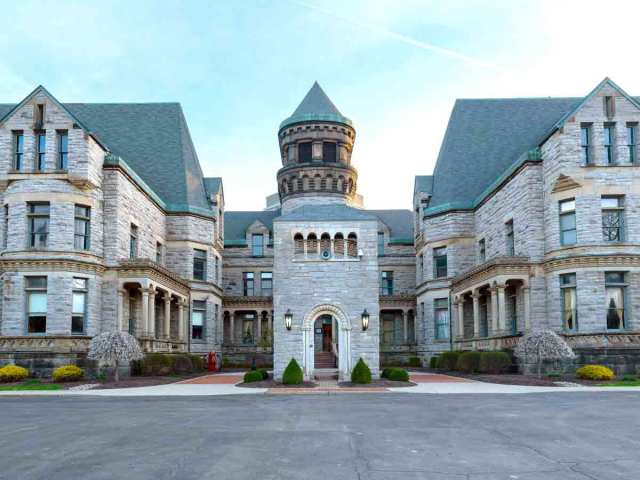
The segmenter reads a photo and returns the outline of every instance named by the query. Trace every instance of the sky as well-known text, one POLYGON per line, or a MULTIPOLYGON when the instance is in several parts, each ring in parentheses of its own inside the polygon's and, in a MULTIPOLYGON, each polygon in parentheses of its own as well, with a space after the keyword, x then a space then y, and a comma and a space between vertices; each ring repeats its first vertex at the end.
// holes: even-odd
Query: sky
POLYGON ((358 188, 367 208, 411 208, 414 176, 432 173, 455 98, 584 96, 607 75, 632 95, 640 95, 637 61, 640 2, 608 0, 604 10, 601 2, 558 0, 523 1, 334 0, 92 1, 3 1, 0 33, 0 103, 17 103, 41 83, 62 102, 181 102, 205 176, 222 176, 227 210, 261 210, 267 195, 276 192, 276 172, 281 165, 277 139, 278 124, 293 112, 314 81, 318 81, 340 111, 353 120, 357 133, 352 162, 359 172, 358 188))

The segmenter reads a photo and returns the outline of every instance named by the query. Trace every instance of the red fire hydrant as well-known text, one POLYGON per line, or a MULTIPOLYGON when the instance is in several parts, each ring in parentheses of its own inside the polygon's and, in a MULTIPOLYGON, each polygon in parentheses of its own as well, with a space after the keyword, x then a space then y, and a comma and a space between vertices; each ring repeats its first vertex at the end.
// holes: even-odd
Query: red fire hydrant
POLYGON ((208 353, 207 362, 207 368, 209 372, 213 372, 217 371, 216 359, 216 355, 215 352, 210 352, 208 353))

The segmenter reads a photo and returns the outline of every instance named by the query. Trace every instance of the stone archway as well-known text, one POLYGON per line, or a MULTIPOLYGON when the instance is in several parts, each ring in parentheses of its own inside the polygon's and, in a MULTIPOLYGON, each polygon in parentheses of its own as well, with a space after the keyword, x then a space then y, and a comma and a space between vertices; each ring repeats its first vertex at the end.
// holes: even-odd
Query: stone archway
POLYGON ((338 370, 340 379, 349 379, 351 371, 351 324, 345 313, 338 307, 327 304, 323 304, 312 308, 305 316, 302 327, 303 333, 303 369, 306 378, 313 379, 314 371, 314 325, 316 320, 323 315, 329 315, 336 321, 338 329, 338 370))

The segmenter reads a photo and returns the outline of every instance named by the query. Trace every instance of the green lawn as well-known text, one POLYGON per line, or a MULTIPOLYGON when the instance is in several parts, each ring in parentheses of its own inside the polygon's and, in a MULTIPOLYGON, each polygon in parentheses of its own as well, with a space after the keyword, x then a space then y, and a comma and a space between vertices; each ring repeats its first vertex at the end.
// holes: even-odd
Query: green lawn
POLYGON ((640 379, 636 380, 628 381, 617 381, 601 385, 601 386, 624 387, 640 387, 640 379))
POLYGON ((31 380, 27 380, 17 385, 4 386, 0 385, 0 391, 14 391, 37 390, 61 390, 62 386, 58 384, 44 383, 36 379, 31 380))

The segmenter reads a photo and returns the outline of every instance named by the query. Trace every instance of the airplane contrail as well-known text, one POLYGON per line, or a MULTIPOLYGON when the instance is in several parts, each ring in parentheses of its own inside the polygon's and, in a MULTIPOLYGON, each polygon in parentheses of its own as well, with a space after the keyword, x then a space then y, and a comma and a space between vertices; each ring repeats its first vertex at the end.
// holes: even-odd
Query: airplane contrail
POLYGON ((478 59, 466 55, 457 51, 415 39, 409 36, 399 33, 371 24, 358 22, 320 7, 297 0, 288 0, 292 3, 297 5, 343 21, 359 28, 375 32, 406 44, 444 56, 461 61, 465 63, 491 69, 500 70, 505 70, 504 67, 478 59))

